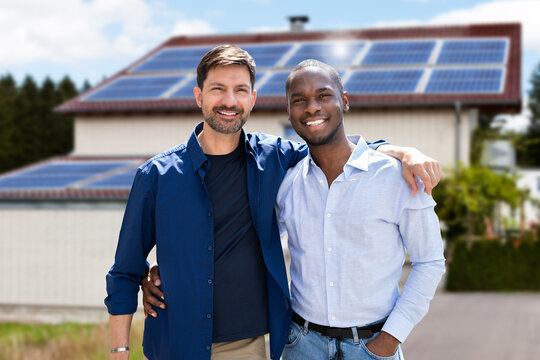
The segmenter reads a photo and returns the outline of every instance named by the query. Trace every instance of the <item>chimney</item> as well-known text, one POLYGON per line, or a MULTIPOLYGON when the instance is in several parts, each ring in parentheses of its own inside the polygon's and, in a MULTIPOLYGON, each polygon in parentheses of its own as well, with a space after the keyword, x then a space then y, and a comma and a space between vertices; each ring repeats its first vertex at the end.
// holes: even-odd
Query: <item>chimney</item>
POLYGON ((308 16, 290 16, 288 18, 290 22, 290 31, 293 32, 300 32, 304 31, 304 27, 306 22, 310 21, 308 16))

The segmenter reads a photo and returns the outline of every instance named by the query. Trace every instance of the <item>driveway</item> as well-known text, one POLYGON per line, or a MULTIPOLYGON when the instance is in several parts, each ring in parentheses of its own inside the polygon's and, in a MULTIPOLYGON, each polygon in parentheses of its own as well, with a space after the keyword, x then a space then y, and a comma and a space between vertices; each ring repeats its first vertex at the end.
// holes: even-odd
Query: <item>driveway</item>
POLYGON ((540 293, 525 293, 511 294, 489 293, 452 293, 438 292, 432 302, 428 314, 414 329, 403 345, 404 356, 406 360, 518 360, 540 359, 540 293))

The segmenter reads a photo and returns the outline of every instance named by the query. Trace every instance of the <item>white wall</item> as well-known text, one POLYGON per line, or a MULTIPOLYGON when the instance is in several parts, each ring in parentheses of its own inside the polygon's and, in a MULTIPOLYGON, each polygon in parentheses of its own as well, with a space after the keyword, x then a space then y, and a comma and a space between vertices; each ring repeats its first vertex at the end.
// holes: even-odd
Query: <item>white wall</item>
MULTIPOLYGON (((521 188, 526 188, 530 190, 530 196, 540 201, 540 168, 530 168, 526 169, 518 169, 518 173, 521 177, 518 181, 518 186, 521 188)), ((540 222, 540 209, 533 206, 530 202, 526 202, 525 207, 525 213, 527 221, 533 221, 540 222)))
MULTIPOLYGON (((105 276, 113 263, 117 240, 125 204, 31 204, 23 205, 0 205, 0 273, 4 275, 0 277, 0 304, 33 305, 54 305, 103 307, 103 301, 106 295, 105 284, 105 276)), ((152 253, 150 263, 155 258, 152 253)))
MULTIPOLYGON (((443 167, 453 166, 455 162, 455 148, 456 120, 453 110, 410 110, 406 111, 400 110, 374 111, 363 110, 361 111, 353 111, 345 115, 345 126, 347 134, 360 134, 367 140, 374 141, 380 139, 385 139, 393 144, 407 146, 414 146, 424 153, 438 160, 443 167)), ((468 165, 469 159, 471 132, 476 120, 475 113, 464 112, 461 117, 461 139, 460 160, 468 165)))
POLYGON ((78 116, 75 120, 74 155, 92 156, 99 155, 153 155, 170 148, 185 141, 192 131, 195 125, 202 120, 200 114, 188 114, 186 115, 136 116, 88 117, 78 116))
MULTIPOLYGON (((90 117, 76 117, 75 155, 152 155, 183 142, 189 137, 195 125, 202 120, 199 113, 182 115, 126 116, 128 117, 117 116, 104 118, 90 117)), ((449 109, 387 110, 353 110, 345 115, 345 126, 347 134, 360 134, 368 140, 386 139, 394 144, 413 146, 432 157, 438 159, 443 166, 453 166, 455 161, 455 146, 456 122, 453 110, 449 109)), ((255 111, 245 125, 246 131, 259 131, 282 136, 284 127, 288 125, 286 110, 270 112, 255 111)), ((461 118, 461 161, 468 164, 472 129, 476 126, 477 110, 463 110, 461 118)))

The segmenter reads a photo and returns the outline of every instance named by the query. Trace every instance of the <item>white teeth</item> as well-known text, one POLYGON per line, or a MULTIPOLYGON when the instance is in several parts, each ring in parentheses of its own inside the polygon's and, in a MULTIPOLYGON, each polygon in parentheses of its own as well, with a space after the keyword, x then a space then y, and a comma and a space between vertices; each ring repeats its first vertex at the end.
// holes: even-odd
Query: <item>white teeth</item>
POLYGON ((227 112, 219 111, 219 113, 227 116, 233 116, 237 114, 234 112, 227 112))
POLYGON ((306 125, 311 126, 315 126, 323 123, 326 120, 321 119, 320 120, 310 121, 307 122, 306 125))

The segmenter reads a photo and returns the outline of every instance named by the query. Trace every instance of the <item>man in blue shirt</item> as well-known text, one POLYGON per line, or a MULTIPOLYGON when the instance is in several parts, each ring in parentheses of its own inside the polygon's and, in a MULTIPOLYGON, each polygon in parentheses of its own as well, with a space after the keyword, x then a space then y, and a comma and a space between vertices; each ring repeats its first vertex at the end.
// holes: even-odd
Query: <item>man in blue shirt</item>
MULTIPOLYGON (((270 354, 273 359, 279 359, 286 340, 291 318, 290 302, 285 269, 274 208, 275 197, 286 171, 307 154, 307 147, 269 135, 244 133, 242 127, 256 101, 255 80, 255 65, 250 55, 235 46, 220 46, 208 52, 201 60, 197 69, 198 86, 193 90, 205 122, 198 125, 186 143, 159 154, 140 167, 134 180, 123 221, 114 264, 107 276, 107 297, 105 301, 110 314, 111 342, 111 359, 127 359, 130 323, 137 306, 137 294, 140 282, 148 272, 146 256, 155 245, 163 282, 162 296, 167 305, 167 311, 158 310, 159 316, 147 317, 143 342, 145 355, 150 359, 265 359, 263 334, 270 333, 270 354)), ((412 160, 412 167, 420 165, 420 172, 428 175, 433 162, 412 160)), ((387 146, 386 151, 405 156, 416 154, 387 146)), ((437 171, 432 171, 435 184, 438 180, 437 171)))

